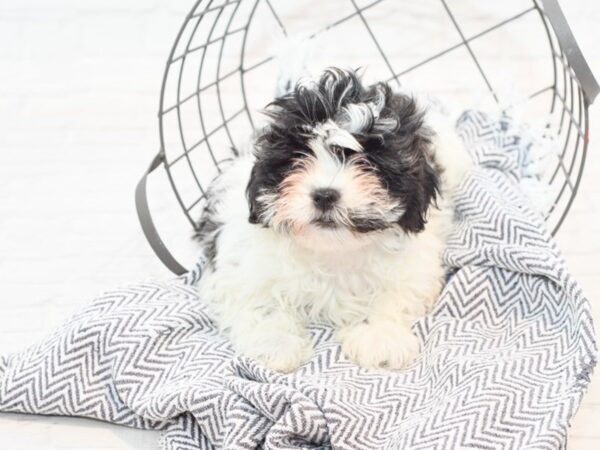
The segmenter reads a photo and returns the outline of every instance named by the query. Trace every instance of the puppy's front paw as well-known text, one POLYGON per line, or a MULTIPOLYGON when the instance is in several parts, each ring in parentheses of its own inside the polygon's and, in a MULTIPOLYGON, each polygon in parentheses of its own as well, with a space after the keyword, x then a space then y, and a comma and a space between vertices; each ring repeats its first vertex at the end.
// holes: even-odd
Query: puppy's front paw
POLYGON ((362 323, 342 329, 338 332, 338 338, 340 339, 343 353, 351 360, 362 367, 373 368, 402 369, 412 363, 419 353, 419 342, 408 326, 388 320, 375 320, 368 323, 362 323))
POLYGON ((291 372, 298 368, 312 356, 313 352, 313 347, 311 342, 308 338, 289 333, 280 332, 275 330, 263 330, 252 336, 247 336, 240 350, 246 356, 256 359, 272 370, 287 373, 291 372))

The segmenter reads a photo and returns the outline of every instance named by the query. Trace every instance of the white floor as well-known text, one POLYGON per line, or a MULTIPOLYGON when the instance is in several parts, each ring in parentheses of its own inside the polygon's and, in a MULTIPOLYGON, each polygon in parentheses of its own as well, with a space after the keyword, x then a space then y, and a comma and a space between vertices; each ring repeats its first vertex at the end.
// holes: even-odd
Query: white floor
MULTIPOLYGON (((39 339, 89 298, 111 286, 152 276, 165 277, 171 276, 151 252, 139 228, 133 204, 134 185, 158 147, 156 115, 163 65, 178 27, 193 1, 141 0, 0 0, 0 323, 0 354, 17 350, 39 339)), ((0 450, 109 449, 157 449, 157 433, 132 430, 89 420, 0 414, 0 450)), ((600 110, 597 106, 590 109, 592 127, 589 157, 579 196, 558 237, 569 265, 594 305, 600 294, 600 214, 600 110)), ((562 5, 592 67, 600 78, 600 26, 600 4, 591 0, 570 0, 562 5)), ((600 369, 570 430, 570 449, 600 448, 600 369)), ((188 231, 184 223, 169 220, 179 216, 161 175, 152 181, 153 207, 165 218, 173 241, 182 243, 188 231)), ((600 323, 600 307, 594 308, 596 323, 600 323)))

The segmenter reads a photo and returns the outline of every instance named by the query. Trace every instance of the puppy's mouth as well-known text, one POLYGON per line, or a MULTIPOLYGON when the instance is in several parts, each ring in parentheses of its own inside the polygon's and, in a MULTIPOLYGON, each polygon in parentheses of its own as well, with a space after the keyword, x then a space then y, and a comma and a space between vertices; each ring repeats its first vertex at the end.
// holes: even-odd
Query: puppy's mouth
POLYGON ((338 223, 332 219, 328 217, 319 217, 317 218, 312 220, 312 224, 320 228, 330 229, 334 229, 339 227, 338 223))
POLYGON ((344 225, 330 217, 325 215, 312 219, 311 224, 316 227, 322 229, 329 229, 327 230, 339 229, 343 227, 347 227, 352 231, 356 233, 361 234, 379 231, 389 228, 390 224, 379 218, 358 217, 354 216, 350 217, 350 221, 351 225, 344 225))

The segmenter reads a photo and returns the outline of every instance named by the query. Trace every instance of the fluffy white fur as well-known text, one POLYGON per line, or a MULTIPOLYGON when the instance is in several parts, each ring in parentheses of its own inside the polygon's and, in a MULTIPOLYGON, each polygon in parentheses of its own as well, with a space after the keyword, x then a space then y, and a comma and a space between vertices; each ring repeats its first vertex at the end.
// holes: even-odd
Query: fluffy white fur
MULTIPOLYGON (((220 178, 214 190, 220 192, 220 201, 217 205, 216 217, 223 225, 219 237, 219 245, 214 265, 206 270, 199 284, 201 296, 208 301, 222 330, 227 333, 239 353, 258 359, 272 369, 285 372, 293 371, 310 358, 314 350, 306 328, 310 323, 325 323, 333 325, 346 357, 364 367, 402 368, 412 362, 419 352, 419 342, 411 331, 411 324, 430 310, 441 290, 445 271, 440 257, 453 224, 452 194, 471 163, 461 142, 445 119, 429 113, 425 121, 436 133, 434 140, 435 159, 443 168, 439 206, 429 208, 426 230, 416 234, 407 234, 396 228, 374 233, 356 234, 344 230, 304 226, 296 231, 300 238, 249 223, 245 191, 254 159, 249 154, 238 158, 220 178)), ((375 186, 363 186, 360 190, 350 181, 352 166, 345 166, 318 147, 328 144, 325 138, 340 140, 360 157, 360 146, 348 132, 338 128, 311 143, 316 159, 288 195, 306 197, 306 205, 299 199, 290 202, 287 217, 297 215, 299 224, 306 224, 311 210, 308 188, 323 183, 338 188, 346 200, 358 204, 377 194, 375 186)), ((361 120, 359 113, 353 118, 350 110, 349 121, 361 120)), ((388 214, 401 214, 403 211, 389 210, 388 214)))

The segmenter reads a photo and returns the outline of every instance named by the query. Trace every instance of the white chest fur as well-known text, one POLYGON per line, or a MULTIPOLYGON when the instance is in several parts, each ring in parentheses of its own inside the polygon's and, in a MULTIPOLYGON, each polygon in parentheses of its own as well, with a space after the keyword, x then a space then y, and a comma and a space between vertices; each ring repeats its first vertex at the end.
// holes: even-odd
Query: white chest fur
POLYGON ((216 270, 208 269, 200 283, 200 290, 205 299, 209 300, 222 321, 226 311, 236 311, 236 316, 245 310, 282 308, 294 314, 305 322, 327 322, 338 326, 364 320, 374 302, 382 298, 395 297, 395 302, 408 316, 416 318, 425 312, 439 291, 444 272, 440 260, 451 218, 445 211, 437 211, 432 216, 426 230, 418 235, 408 236, 397 230, 384 231, 370 238, 369 242, 359 248, 347 250, 342 246, 336 251, 320 252, 300 247, 287 237, 278 235, 272 230, 249 224, 245 221, 234 226, 224 227, 219 238, 220 248, 214 263, 216 270))

